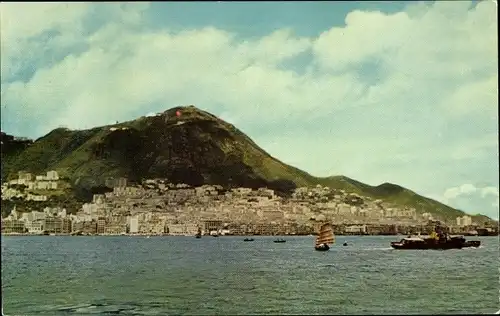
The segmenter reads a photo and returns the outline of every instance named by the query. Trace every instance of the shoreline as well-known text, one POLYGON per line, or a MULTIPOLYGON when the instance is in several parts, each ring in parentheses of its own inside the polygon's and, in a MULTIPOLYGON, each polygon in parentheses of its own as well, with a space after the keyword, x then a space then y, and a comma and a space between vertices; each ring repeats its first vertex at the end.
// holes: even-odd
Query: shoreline
MULTIPOLYGON (((62 236, 67 237, 195 237, 195 235, 171 234, 86 234, 82 235, 66 234, 51 234, 47 235, 41 234, 10 233, 9 233, 2 233, 1 236, 18 237, 23 237, 27 236, 36 237, 58 237, 62 236)), ((256 235, 252 234, 238 235, 219 235, 216 237, 313 237, 317 235, 306 234, 282 235, 256 235)), ((335 236, 349 237, 380 236, 392 236, 396 237, 400 236, 404 237, 409 235, 401 234, 335 234, 335 236)), ((490 235, 475 235, 457 234, 453 234, 454 236, 477 237, 498 237, 500 234, 490 235)), ((212 235, 203 235, 202 238, 215 237, 212 235)))

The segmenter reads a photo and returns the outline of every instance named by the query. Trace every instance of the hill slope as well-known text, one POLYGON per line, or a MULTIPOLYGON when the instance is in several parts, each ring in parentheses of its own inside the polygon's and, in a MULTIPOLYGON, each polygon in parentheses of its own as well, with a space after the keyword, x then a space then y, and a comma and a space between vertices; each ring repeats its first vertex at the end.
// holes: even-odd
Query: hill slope
POLYGON ((133 182, 146 178, 165 178, 174 183, 184 183, 196 186, 203 184, 220 184, 227 187, 250 187, 254 188, 266 186, 280 192, 288 192, 297 186, 307 186, 321 184, 394 203, 400 206, 411 206, 422 212, 429 212, 451 218, 465 214, 464 213, 393 184, 384 184, 373 187, 343 176, 316 178, 305 172, 281 162, 264 151, 247 136, 232 125, 212 115, 193 106, 175 107, 155 116, 141 118, 127 122, 85 130, 73 131, 66 129, 56 129, 23 148, 16 151, 6 151, 2 143, 2 158, 7 157, 6 161, 2 160, 2 179, 16 177, 17 172, 22 170, 39 174, 49 170, 57 170, 77 187, 94 188, 104 185, 105 180, 110 177, 126 177, 133 182), (177 111, 181 112, 180 116, 176 115, 177 111))

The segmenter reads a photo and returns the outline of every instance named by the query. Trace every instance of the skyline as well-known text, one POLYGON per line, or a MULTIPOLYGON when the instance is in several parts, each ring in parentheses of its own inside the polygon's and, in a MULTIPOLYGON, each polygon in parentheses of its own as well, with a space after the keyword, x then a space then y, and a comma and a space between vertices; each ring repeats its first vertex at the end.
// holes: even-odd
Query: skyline
POLYGON ((75 129, 84 129, 132 119, 173 107, 192 104, 235 125, 273 156, 284 162, 317 176, 343 175, 371 185, 391 182, 472 214, 481 213, 498 220, 498 187, 497 21, 495 2, 295 2, 115 3, 1 3, 1 130, 17 136, 37 138, 62 125, 75 129))

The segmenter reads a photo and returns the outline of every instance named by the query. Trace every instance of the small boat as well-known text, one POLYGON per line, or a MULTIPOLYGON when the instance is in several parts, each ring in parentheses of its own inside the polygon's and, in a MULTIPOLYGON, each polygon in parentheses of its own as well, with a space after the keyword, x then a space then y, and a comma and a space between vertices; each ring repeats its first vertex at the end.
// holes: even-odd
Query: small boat
POLYGON ((245 242, 254 241, 254 239, 252 238, 245 238, 244 240, 245 242))
POLYGON ((344 241, 343 246, 348 246, 348 244, 349 243, 345 242, 344 241))
POLYGON ((275 243, 285 243, 286 241, 286 240, 279 238, 273 241, 275 243))
POLYGON ((480 241, 467 241, 463 236, 459 236, 451 237, 446 233, 442 232, 438 225, 435 230, 428 238, 416 237, 407 237, 398 242, 391 242, 391 247, 395 249, 402 250, 436 250, 459 249, 471 247, 479 247, 481 243, 480 241))
POLYGON ((202 234, 201 229, 202 228, 198 227, 198 231, 195 235, 195 238, 201 238, 202 234))
POLYGON ((326 223, 321 226, 317 237, 315 241, 315 250, 320 251, 327 251, 330 249, 329 244, 334 244, 335 242, 335 237, 334 237, 332 225, 330 223, 326 223))

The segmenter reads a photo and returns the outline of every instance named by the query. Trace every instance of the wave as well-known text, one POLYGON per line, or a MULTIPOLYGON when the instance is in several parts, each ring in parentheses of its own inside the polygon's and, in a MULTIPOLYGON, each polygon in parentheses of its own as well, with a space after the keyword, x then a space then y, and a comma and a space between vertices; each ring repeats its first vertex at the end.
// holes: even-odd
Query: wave
POLYGON ((393 248, 391 247, 378 247, 374 248, 364 248, 359 250, 368 251, 382 251, 393 250, 393 248))
POLYGON ((127 305, 119 304, 105 304, 95 303, 93 304, 82 304, 70 306, 54 306, 51 310, 53 311, 70 313, 81 314, 96 314, 100 315, 105 314, 118 314, 124 311, 134 312, 136 313, 138 312, 137 308, 140 307, 136 304, 125 304, 127 305))

